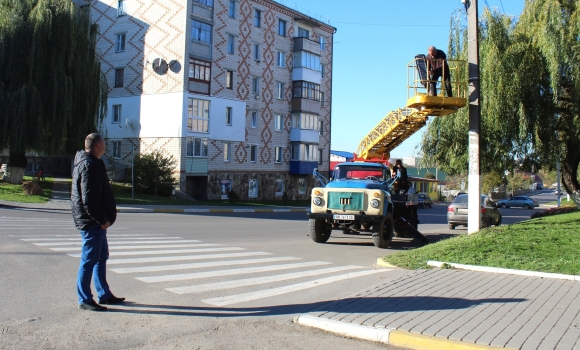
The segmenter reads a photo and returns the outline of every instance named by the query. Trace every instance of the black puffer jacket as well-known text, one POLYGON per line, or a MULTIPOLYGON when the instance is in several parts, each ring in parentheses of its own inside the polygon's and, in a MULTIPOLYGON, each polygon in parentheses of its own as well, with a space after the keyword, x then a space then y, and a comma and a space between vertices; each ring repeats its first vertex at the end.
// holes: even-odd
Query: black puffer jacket
POLYGON ((103 226, 108 220, 112 226, 116 219, 116 204, 111 186, 108 179, 104 162, 87 152, 83 151, 78 151, 75 157, 72 180, 71 199, 71 204, 73 217, 76 227, 81 230, 98 223, 103 226))

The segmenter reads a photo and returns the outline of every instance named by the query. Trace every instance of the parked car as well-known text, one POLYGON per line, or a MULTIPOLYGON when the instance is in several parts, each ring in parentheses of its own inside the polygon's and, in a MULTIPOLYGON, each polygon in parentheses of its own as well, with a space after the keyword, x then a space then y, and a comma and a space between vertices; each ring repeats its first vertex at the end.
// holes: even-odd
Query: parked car
POLYGON ((419 207, 424 208, 426 207, 430 208, 433 206, 433 202, 432 200, 428 195, 423 193, 419 193, 418 196, 419 207))
POLYGON ((514 197, 507 199, 501 200, 497 202, 497 205, 502 208, 518 207, 522 207, 525 209, 532 209, 539 206, 539 204, 537 201, 525 196, 514 196, 514 197))
MULTIPOLYGON (((451 204, 449 205, 447 213, 447 218, 449 229, 455 229, 455 227, 460 225, 467 226, 468 222, 468 194, 457 196, 451 204)), ((502 220, 502 216, 495 202, 488 196, 482 194, 481 199, 481 227, 491 227, 492 225, 499 226, 502 220)))

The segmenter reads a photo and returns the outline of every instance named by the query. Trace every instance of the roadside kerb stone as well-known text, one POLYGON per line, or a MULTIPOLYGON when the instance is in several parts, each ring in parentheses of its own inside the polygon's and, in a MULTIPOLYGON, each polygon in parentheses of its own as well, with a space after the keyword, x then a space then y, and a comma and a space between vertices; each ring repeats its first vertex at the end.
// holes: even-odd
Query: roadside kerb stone
MULTIPOLYGON (((492 267, 488 267, 482 266, 461 264, 445 262, 433 261, 428 261, 427 265, 440 268, 447 265, 457 269, 469 270, 473 271, 494 273, 507 274, 535 277, 557 279, 569 280, 576 281, 580 281, 580 275, 571 275, 555 273, 549 273, 536 271, 532 271, 511 269, 492 267)), ((377 265, 379 265, 379 261, 377 261, 377 265)), ((380 257, 379 260, 383 260, 380 257)))

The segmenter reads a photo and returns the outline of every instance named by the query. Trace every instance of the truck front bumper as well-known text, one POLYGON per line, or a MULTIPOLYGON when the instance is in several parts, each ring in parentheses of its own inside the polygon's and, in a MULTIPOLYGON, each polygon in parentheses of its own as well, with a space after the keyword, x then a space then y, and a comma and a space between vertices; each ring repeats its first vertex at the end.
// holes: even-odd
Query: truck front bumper
POLYGON ((331 221, 344 222, 349 222, 354 221, 364 223, 379 223, 383 221, 384 216, 380 215, 370 215, 352 214, 348 214, 354 216, 354 220, 335 219, 333 213, 312 213, 308 212, 306 216, 310 219, 323 219, 331 221))

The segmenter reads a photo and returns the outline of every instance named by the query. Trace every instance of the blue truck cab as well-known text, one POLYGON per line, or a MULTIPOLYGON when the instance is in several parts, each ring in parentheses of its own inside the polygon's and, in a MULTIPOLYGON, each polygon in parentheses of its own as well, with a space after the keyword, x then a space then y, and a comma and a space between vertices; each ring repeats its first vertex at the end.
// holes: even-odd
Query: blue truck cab
POLYGON ((330 237, 332 230, 340 230, 347 234, 359 234, 363 232, 371 232, 375 247, 387 248, 394 237, 416 237, 426 244, 426 239, 417 230, 417 212, 418 200, 416 194, 395 194, 393 188, 393 184, 396 179, 391 178, 391 172, 388 167, 379 163, 363 162, 344 162, 336 165, 331 174, 331 179, 327 180, 315 170, 314 175, 320 182, 322 186, 313 188, 311 194, 311 209, 308 214, 310 238, 317 243, 325 243, 330 237))

